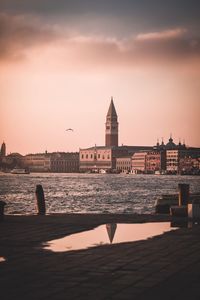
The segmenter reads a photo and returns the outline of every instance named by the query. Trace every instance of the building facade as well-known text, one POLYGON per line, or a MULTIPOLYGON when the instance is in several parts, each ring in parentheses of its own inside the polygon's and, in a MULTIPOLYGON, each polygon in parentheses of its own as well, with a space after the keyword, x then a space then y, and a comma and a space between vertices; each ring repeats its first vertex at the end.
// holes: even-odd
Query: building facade
POLYGON ((199 174, 200 172, 199 166, 200 156, 200 149, 198 148, 187 148, 183 150, 177 150, 179 149, 173 150, 167 150, 166 153, 166 169, 168 174, 199 174))
POLYGON ((141 152, 135 152, 132 157, 132 165, 131 169, 133 173, 144 173, 146 170, 146 160, 147 152, 139 151, 141 152))
POLYGON ((25 155, 22 159, 22 165, 23 167, 28 169, 31 172, 50 172, 51 170, 51 159, 50 154, 46 153, 40 153, 38 154, 31 154, 25 155))
POLYGON ((132 156, 129 156, 125 157, 120 157, 116 158, 116 168, 117 172, 128 173, 132 172, 131 171, 132 161, 132 156))
POLYGON ((160 151, 151 151, 147 152, 146 159, 146 165, 145 169, 146 173, 154 174, 155 172, 159 172, 161 173, 165 171, 166 169, 166 151, 162 150, 160 151))
POLYGON ((65 153, 60 152, 56 153, 52 153, 50 157, 50 170, 51 172, 70 173, 74 173, 79 172, 79 153, 77 152, 73 153, 65 153))
POLYGON ((57 152, 53 153, 49 153, 45 152, 47 153, 37 154, 31 154, 27 155, 22 158, 23 166, 23 167, 29 169, 31 173, 32 172, 57 172, 61 173, 63 172, 68 173, 79 172, 79 152, 73 153, 57 152))
POLYGON ((80 171, 83 172, 90 172, 88 171, 95 172, 100 172, 100 170, 104 170, 108 172, 109 171, 114 168, 113 151, 112 147, 96 146, 85 149, 80 149, 79 155, 80 167, 80 171))

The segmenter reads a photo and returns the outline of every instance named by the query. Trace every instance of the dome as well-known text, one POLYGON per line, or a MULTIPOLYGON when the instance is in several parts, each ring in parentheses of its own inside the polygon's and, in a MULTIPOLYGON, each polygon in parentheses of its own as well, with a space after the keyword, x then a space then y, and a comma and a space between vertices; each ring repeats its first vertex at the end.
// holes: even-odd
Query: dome
POLYGON ((175 149, 177 146, 173 141, 172 137, 170 137, 169 141, 166 145, 166 149, 175 149))

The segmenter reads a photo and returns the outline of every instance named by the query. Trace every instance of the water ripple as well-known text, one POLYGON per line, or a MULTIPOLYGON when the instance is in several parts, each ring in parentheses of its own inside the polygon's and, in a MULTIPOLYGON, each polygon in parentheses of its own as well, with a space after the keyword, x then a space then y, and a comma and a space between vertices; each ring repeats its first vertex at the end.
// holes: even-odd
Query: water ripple
POLYGON ((140 175, 133 175, 89 174, 40 174, 36 173, 28 175, 0 174, 0 200, 4 200, 7 204, 5 208, 7 214, 28 214, 35 213, 35 197, 34 192, 37 184, 42 184, 44 189, 47 209, 48 213, 56 212, 59 213, 148 213, 154 212, 154 208, 155 200, 162 194, 177 193, 178 183, 190 183, 191 192, 200 192, 199 188, 200 184, 200 177, 190 176, 172 176, 140 175))

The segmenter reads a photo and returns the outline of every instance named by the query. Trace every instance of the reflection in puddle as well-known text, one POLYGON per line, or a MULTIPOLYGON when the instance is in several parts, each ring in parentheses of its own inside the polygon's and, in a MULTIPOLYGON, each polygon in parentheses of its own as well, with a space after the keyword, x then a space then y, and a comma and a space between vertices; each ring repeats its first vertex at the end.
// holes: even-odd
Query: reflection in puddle
POLYGON ((164 232, 176 229, 177 228, 171 228, 169 222, 163 222, 159 223, 154 223, 132 224, 115 224, 117 223, 102 225, 92 230, 87 231, 70 235, 60 239, 54 240, 48 242, 44 249, 53 251, 54 252, 62 252, 66 251, 75 250, 85 249, 91 247, 103 245, 112 243, 113 244, 135 241, 146 239, 158 235, 163 234, 164 232))
POLYGON ((0 263, 3 262, 5 262, 6 261, 4 257, 0 257, 0 263))
POLYGON ((191 221, 193 220, 189 221, 185 220, 186 221, 179 220, 175 220, 177 221, 172 221, 171 223, 171 227, 175 227, 178 228, 176 227, 183 228, 193 228, 195 226, 200 225, 199 222, 195 221, 191 221))

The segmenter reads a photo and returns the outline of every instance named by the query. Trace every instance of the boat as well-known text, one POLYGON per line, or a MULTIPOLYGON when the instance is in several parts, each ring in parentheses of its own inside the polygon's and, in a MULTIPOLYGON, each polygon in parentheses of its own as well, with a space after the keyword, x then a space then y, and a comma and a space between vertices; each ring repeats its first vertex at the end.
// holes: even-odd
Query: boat
POLYGON ((12 169, 10 173, 13 174, 30 174, 30 171, 28 169, 24 168, 15 167, 13 170, 12 169))
POLYGON ((104 169, 100 169, 99 172, 101 174, 106 174, 108 172, 104 169))

